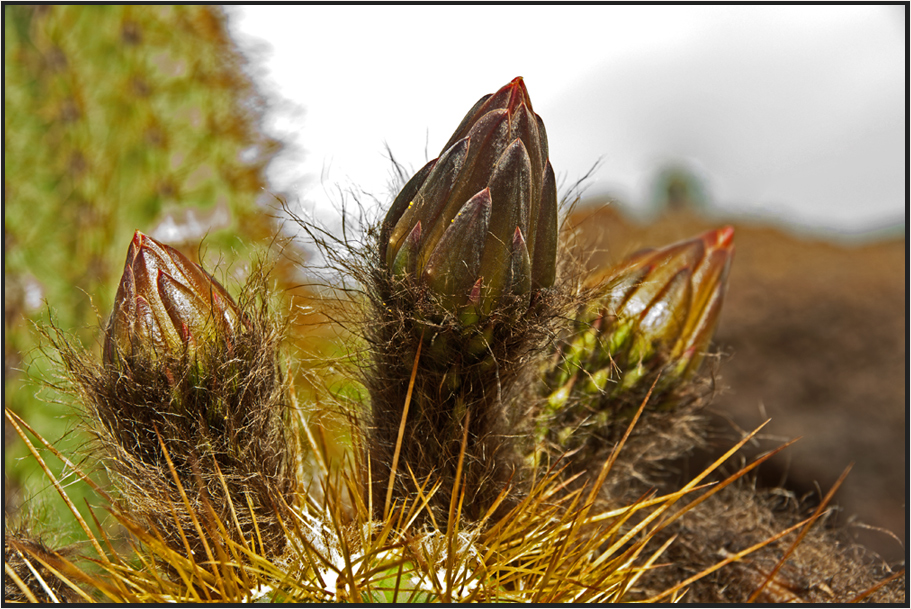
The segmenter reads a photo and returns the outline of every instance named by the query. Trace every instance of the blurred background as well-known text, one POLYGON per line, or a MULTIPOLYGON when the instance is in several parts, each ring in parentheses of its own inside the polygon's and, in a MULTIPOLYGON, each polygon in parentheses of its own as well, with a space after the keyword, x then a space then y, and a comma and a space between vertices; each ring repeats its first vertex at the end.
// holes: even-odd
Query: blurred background
MULTIPOLYGON (((47 385, 55 376, 32 324, 53 317, 58 326, 97 351, 132 231, 138 228, 197 257, 233 290, 284 225, 279 200, 331 228, 339 226, 341 201, 355 197, 373 218, 380 217, 395 187, 390 156, 413 170, 436 156, 457 122, 478 98, 521 74, 548 129, 550 156, 566 191, 585 176, 583 197, 567 224, 576 227, 592 267, 609 264, 641 246, 659 246, 723 223, 735 224, 737 253, 717 343, 725 354, 717 400, 719 448, 730 445, 723 435, 773 417, 758 451, 800 434, 805 438, 764 470, 762 483, 784 485, 799 495, 830 486, 850 461, 856 464, 838 497, 852 534, 893 562, 905 549, 878 526, 904 539, 907 498, 905 391, 906 6, 623 7, 236 7, 5 7, 4 403, 68 450, 84 444, 64 395, 47 385)), ((5 426, 4 510, 13 515, 26 503, 53 526, 56 499, 15 435, 5 426)), ((299 269, 288 260, 313 256, 298 242, 280 260, 274 279, 297 314, 292 338, 307 355, 334 353, 331 334, 313 329, 299 269)))
POLYGON ((656 212, 656 179, 665 165, 683 165, 701 180, 700 202, 722 210, 831 236, 858 236, 875 229, 904 224, 905 8, 900 6, 664 6, 489 7, 469 12, 460 7, 229 7, 229 27, 243 50, 260 58, 254 79, 291 101, 285 110, 270 114, 266 127, 299 146, 287 149, 267 170, 271 182, 320 212, 331 207, 337 184, 353 184, 384 199, 389 172, 384 143, 399 161, 416 169, 437 155, 453 129, 453 117, 461 117, 483 92, 493 92, 517 75, 525 78, 536 112, 546 119, 554 168, 571 185, 601 160, 587 183, 589 196, 611 195, 642 216, 656 212))

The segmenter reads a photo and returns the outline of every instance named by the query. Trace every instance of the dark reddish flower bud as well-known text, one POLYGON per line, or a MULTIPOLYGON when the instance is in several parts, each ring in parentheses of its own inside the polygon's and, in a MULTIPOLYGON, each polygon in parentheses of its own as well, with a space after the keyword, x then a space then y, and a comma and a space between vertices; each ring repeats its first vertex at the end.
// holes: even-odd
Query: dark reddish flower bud
POLYGON ((473 322, 486 316, 509 298, 528 301, 532 291, 553 286, 555 275, 557 236, 557 203, 554 173, 548 158, 547 139, 542 120, 534 113, 522 78, 515 79, 495 94, 483 97, 468 113, 443 150, 439 158, 427 164, 406 185, 395 200, 384 221, 380 245, 381 262, 397 277, 412 275, 430 287, 447 310, 473 322))

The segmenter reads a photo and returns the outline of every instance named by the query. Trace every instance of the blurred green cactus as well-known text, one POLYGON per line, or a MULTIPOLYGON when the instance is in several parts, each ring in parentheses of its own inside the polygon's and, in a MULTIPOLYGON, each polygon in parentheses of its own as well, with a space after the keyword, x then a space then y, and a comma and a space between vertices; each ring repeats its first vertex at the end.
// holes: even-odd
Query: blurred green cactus
MULTIPOLYGON (((50 378, 49 363, 36 349, 38 341, 31 324, 48 316, 42 301, 50 303, 57 327, 76 335, 84 344, 98 348, 97 329, 112 306, 122 259, 122 238, 140 227, 194 252, 203 238, 210 256, 239 260, 234 269, 243 269, 243 260, 263 250, 274 231, 271 221, 256 203, 265 186, 264 169, 279 149, 279 143, 263 134, 259 122, 264 103, 243 70, 245 62, 229 36, 221 9, 208 6, 162 6, 6 5, 4 9, 4 266, 7 295, 4 305, 6 405, 27 416, 50 438, 62 437, 67 426, 58 394, 35 398, 36 391, 15 371, 26 368, 33 379, 50 378), (192 231, 190 217, 211 220, 192 231)), ((14 511, 21 498, 36 492, 24 484, 30 473, 19 468, 6 476, 6 507, 14 511)), ((14 440, 7 455, 16 461, 24 449, 14 440)), ((82 443, 78 434, 70 434, 68 442, 82 443)))
POLYGON ((556 187, 553 169, 548 159, 547 137, 540 117, 535 114, 521 76, 491 95, 483 96, 467 114, 439 156, 419 171, 406 185, 394 201, 384 221, 380 241, 380 260, 395 278, 416 277, 437 297, 444 310, 458 316, 461 323, 468 326, 507 306, 522 312, 528 308, 532 291, 550 287, 554 284, 557 237, 556 187))

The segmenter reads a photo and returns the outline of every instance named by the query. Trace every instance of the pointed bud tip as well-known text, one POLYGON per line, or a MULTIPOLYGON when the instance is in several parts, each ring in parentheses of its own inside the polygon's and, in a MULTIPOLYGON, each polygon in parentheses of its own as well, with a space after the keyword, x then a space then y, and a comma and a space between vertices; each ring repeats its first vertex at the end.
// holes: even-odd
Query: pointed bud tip
POLYGON ((422 232, 422 227, 421 220, 418 220, 408 237, 413 243, 417 244, 420 240, 422 232))
POLYGON ((510 88, 510 98, 507 109, 510 113, 514 113, 517 107, 523 103, 531 109, 530 99, 524 81, 523 77, 519 76, 515 78, 504 88, 510 88))
POLYGON ((520 245, 525 244, 525 240, 523 236, 522 232, 519 226, 516 226, 513 237, 513 247, 517 247, 520 245))
POLYGON ((700 237, 704 244, 707 252, 717 249, 729 249, 733 248, 734 228, 729 225, 722 228, 708 231, 702 235, 700 237))
POLYGON ((467 208, 469 203, 470 205, 469 209, 473 211, 477 208, 489 209, 492 204, 492 200, 489 187, 486 187, 470 198, 466 205, 467 208))
POLYGON ((472 305, 476 305, 480 300, 481 289, 483 281, 483 277, 479 277, 474 284, 471 290, 469 295, 468 304, 472 305))
POLYGON ((143 247, 144 241, 148 238, 140 231, 135 229, 128 251, 128 263, 136 257, 143 247))

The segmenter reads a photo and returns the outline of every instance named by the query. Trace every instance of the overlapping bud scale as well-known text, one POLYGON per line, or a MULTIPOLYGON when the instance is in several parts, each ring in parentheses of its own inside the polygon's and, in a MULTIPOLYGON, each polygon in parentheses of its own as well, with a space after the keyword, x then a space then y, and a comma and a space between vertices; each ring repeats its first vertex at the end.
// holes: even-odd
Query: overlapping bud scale
POLYGON ((380 247, 381 261, 395 278, 415 277, 435 294, 444 308, 468 324, 507 304, 524 303, 526 308, 532 291, 553 286, 555 275, 557 213, 555 175, 548 159, 547 136, 540 118, 534 113, 522 78, 515 79, 496 93, 484 97, 469 111, 439 156, 419 171, 405 186, 392 205, 383 224, 380 247))
POLYGON ((587 283, 600 294, 576 317, 578 332, 564 350, 562 363, 554 381, 558 388, 550 396, 551 408, 560 407, 571 394, 617 396, 635 389, 645 377, 661 372, 660 390, 669 390, 695 375, 707 351, 719 317, 734 249, 732 227, 726 227, 656 250, 643 250, 631 256, 619 265, 593 278, 587 283))
POLYGON ((129 247, 123 274, 115 299, 115 306, 107 329, 103 357, 105 363, 109 365, 138 357, 148 360, 171 358, 193 357, 200 345, 222 339, 229 349, 235 324, 240 316, 237 306, 226 290, 210 275, 175 249, 136 231, 129 247))

